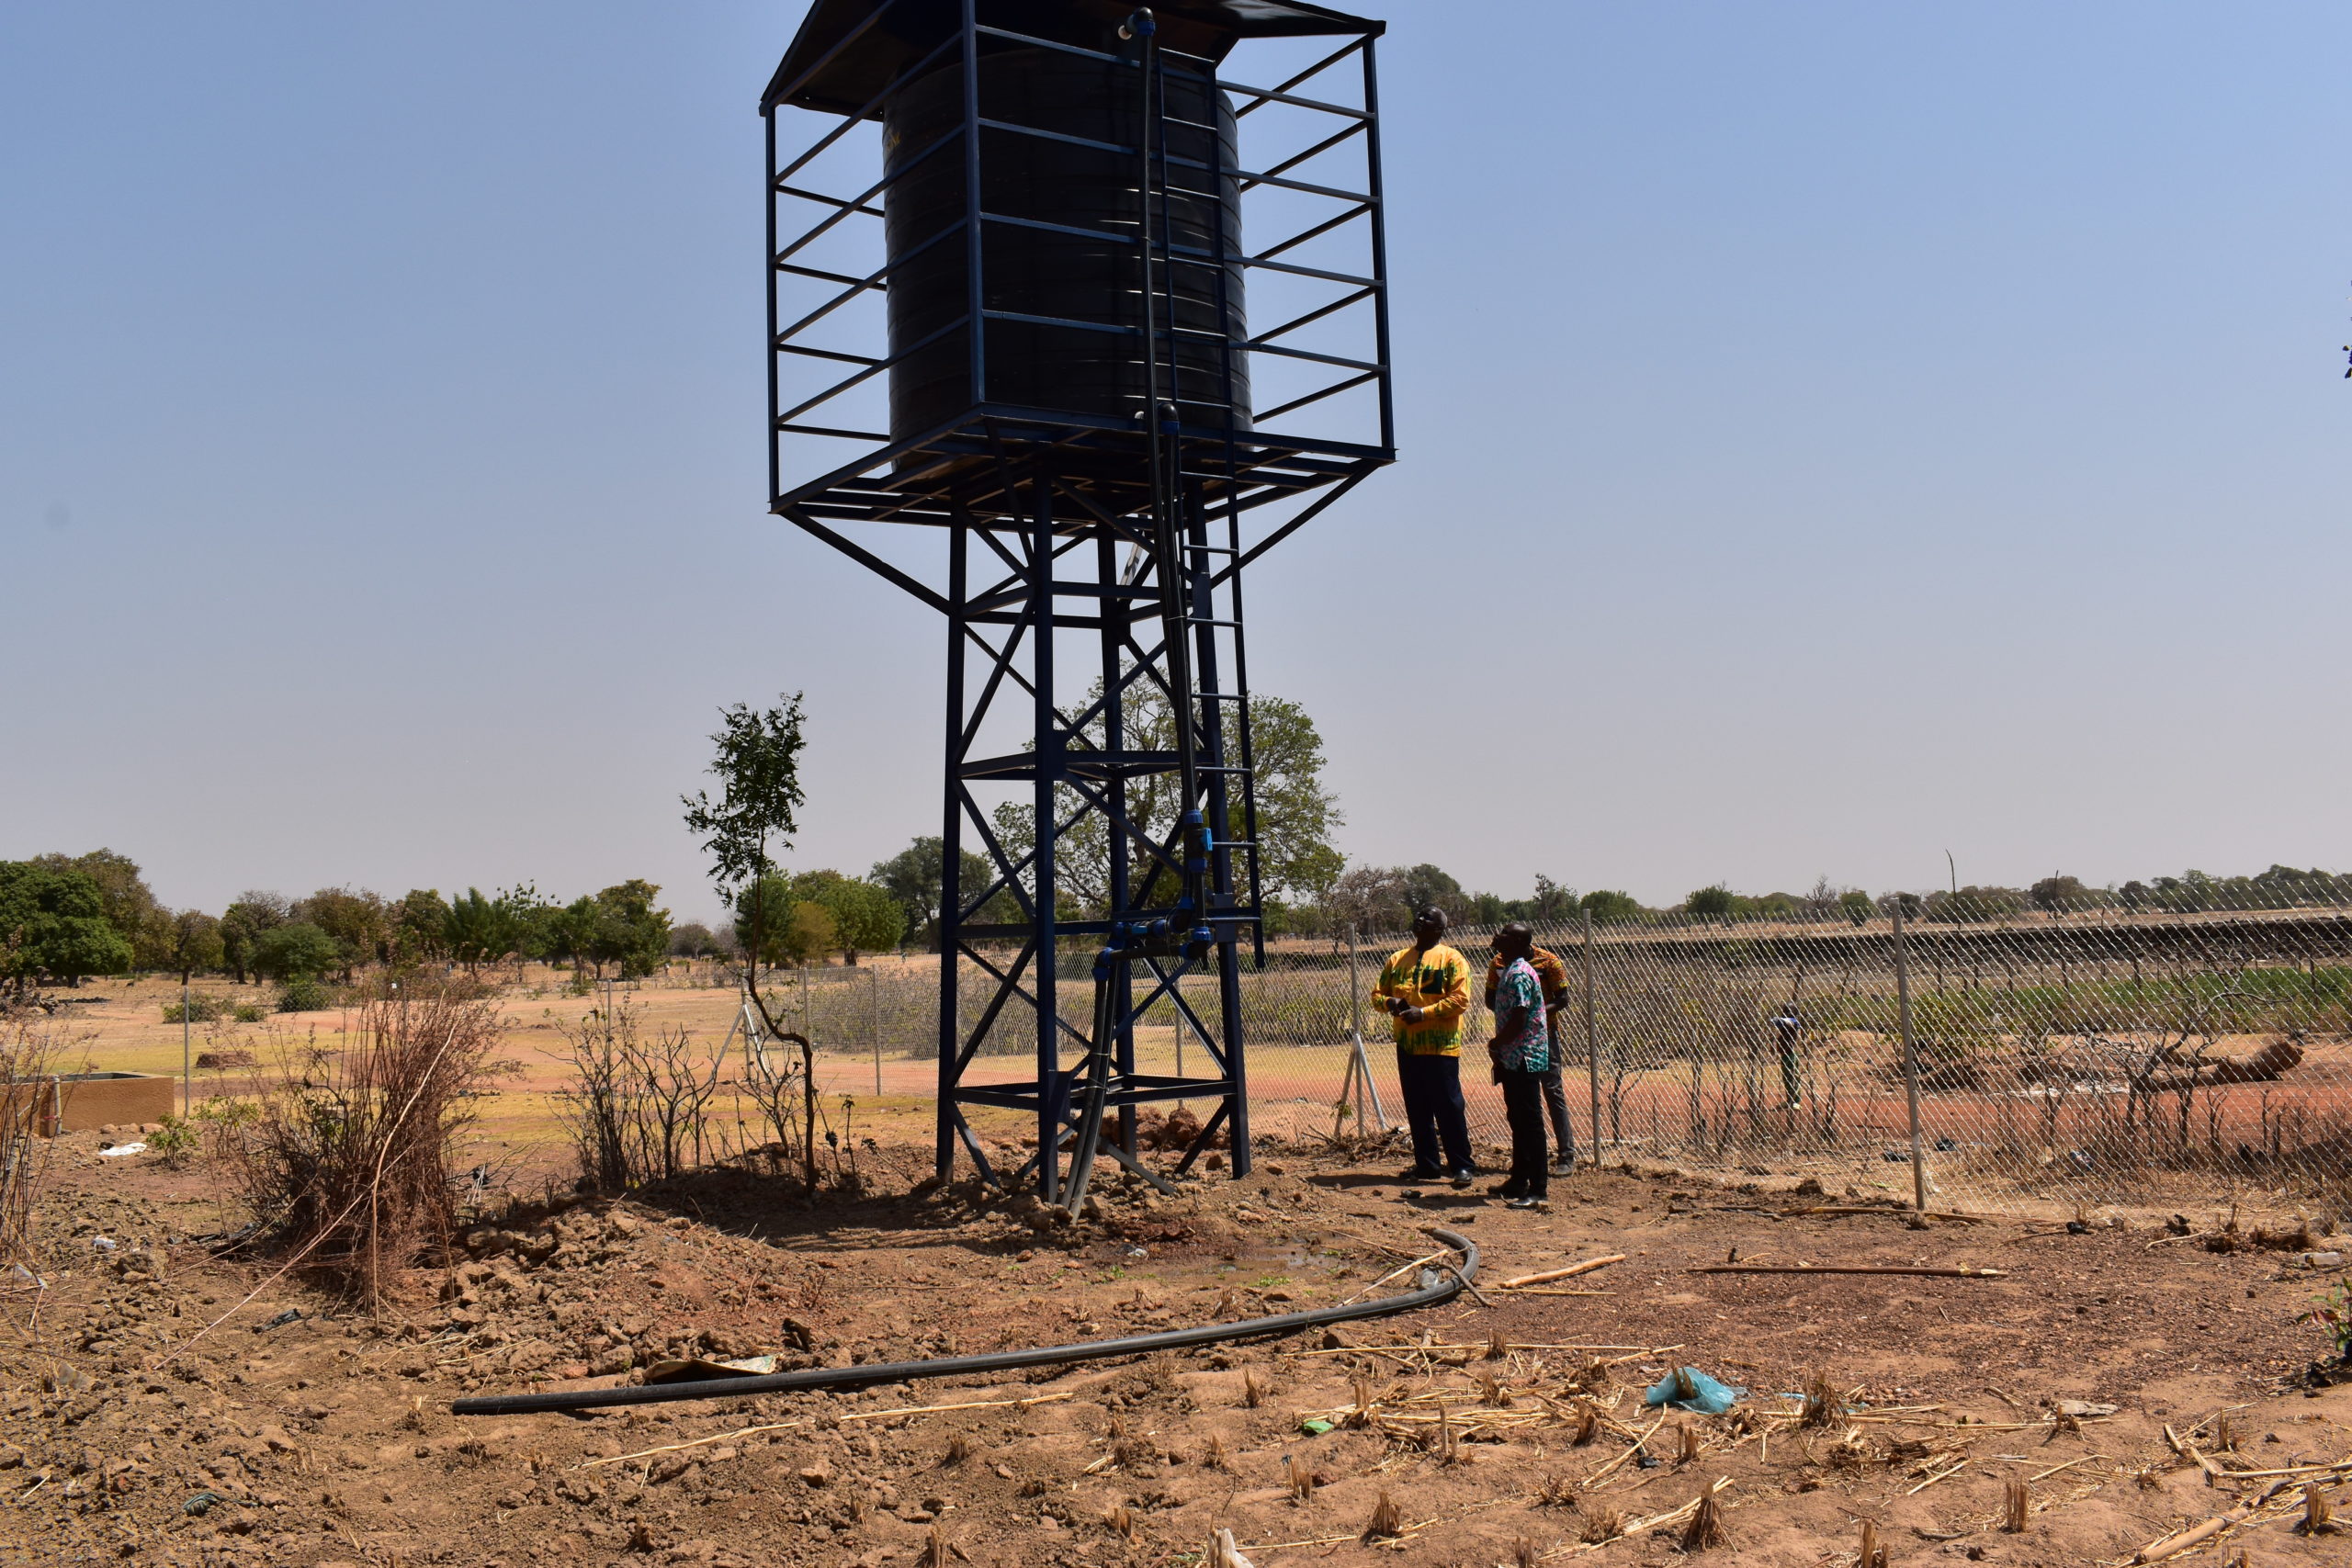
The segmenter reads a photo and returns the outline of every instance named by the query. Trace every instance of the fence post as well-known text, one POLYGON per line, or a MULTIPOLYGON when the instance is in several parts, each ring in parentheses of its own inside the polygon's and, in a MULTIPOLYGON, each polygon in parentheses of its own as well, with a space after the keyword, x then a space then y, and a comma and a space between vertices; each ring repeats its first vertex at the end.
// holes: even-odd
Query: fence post
POLYGON ((869 1022, 875 1074, 875 1093, 877 1099, 883 1094, 883 1081, 878 989, 879 971, 870 971, 869 976, 869 1022))
POLYGON ((1898 1020, 1902 1043, 1915 1196, 1915 1211, 1925 1213, 1927 1191, 1920 1119, 1919 1086, 1907 967, 1907 959, 1902 897, 1898 892, 1893 905, 1893 929, 1898 1006, 1898 1020))
POLYGON ((1359 1131, 1364 1126, 1366 1099, 1381 1133, 1390 1130, 1377 1086, 1373 1080, 1363 1033, 1363 995, 1358 966, 1357 930, 1351 921, 1345 927, 1348 949, 1351 1014, 1351 1063, 1342 1083, 1341 1103, 1345 1104, 1352 1085, 1356 1124, 1359 1131))
POLYGON ((1594 962, 1592 919, 1589 906, 1581 909, 1581 952, 1584 988, 1583 1005, 1585 1041, 1588 1060, 1590 1117, 1589 1156, 1591 1168, 1598 1169, 1601 1162, 1601 1124, 1597 1035, 1597 1013, 1594 991, 1594 962))

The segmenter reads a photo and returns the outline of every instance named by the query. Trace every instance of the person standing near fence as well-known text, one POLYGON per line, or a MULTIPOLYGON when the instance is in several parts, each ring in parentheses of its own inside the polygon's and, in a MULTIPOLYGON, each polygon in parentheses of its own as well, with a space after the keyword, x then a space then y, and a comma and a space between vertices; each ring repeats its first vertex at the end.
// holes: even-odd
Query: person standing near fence
POLYGON ((1532 932, 1523 925, 1504 928, 1496 937, 1497 955, 1505 963, 1490 996, 1496 1022, 1488 1051, 1495 1082, 1502 1089, 1512 1148, 1510 1175, 1494 1192, 1513 1208, 1532 1208, 1544 1202, 1548 1195, 1543 1077, 1553 1063, 1544 988, 1532 962, 1532 932))
POLYGON ((1462 1022, 1468 1007, 1469 964, 1461 953, 1443 941, 1448 921, 1442 910, 1430 906, 1414 919, 1414 943, 1390 955, 1374 987, 1374 999, 1394 1018, 1398 1077, 1411 1134, 1416 1164, 1401 1179, 1413 1181, 1450 1179, 1454 1188, 1469 1188, 1476 1175, 1459 1070, 1462 1022))
POLYGON ((1792 1111, 1802 1107, 1803 1100, 1799 1064, 1799 1045, 1802 1025, 1796 1001, 1792 998, 1784 1004, 1771 1021, 1777 1033, 1780 1071, 1784 1090, 1783 1109, 1792 1111))
POLYGON ((1567 974, 1564 961, 1557 954, 1534 944, 1532 928, 1522 922, 1512 922, 1497 931, 1494 953, 1487 971, 1485 998, 1489 1010, 1496 1010, 1498 983, 1511 957, 1522 951, 1541 987, 1547 1022, 1548 1066, 1540 1076, 1543 1102, 1556 1148, 1549 1174, 1565 1177, 1575 1174, 1575 1140, 1563 1083, 1564 1042, 1561 1037, 1566 1016, 1567 974), (1511 955, 1506 955, 1506 941, 1517 944, 1511 955))

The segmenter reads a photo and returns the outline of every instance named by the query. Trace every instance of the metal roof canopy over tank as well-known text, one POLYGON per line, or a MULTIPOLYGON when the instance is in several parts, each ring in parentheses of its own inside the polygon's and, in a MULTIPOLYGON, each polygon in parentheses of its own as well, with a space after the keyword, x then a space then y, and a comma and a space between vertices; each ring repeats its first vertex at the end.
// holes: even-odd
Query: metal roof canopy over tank
POLYGON ((772 509, 947 617, 938 1174, 951 1176, 959 1145, 990 1181, 1034 1179, 1048 1201, 1082 1192, 1098 1152, 1136 1170, 1136 1107, 1153 1100, 1216 1100, 1182 1166, 1229 1133, 1236 1175, 1250 1168, 1242 1009, 1243 951, 1262 952, 1261 870, 1241 598, 1241 570, 1394 457, 1374 50, 1383 24, 1316 6, 1267 0, 1187 0, 1146 9, 1099 0, 815 0, 761 102, 767 129, 772 509), (1019 1172, 996 1171, 964 1115, 971 1104, 1034 1113, 1037 1152, 1019 1172), (1035 1022, 1035 1076, 1015 1083, 967 1081, 981 1045, 1010 1019, 1035 1022), (1135 1024, 1155 1005, 1206 1058, 1202 1073, 1138 1071, 1135 1024), (1011 790, 1032 813, 1023 841, 1010 841, 974 789, 1011 790), (1063 1002, 1069 955, 1095 948, 1091 1008, 1063 1002), (1130 737, 1139 700, 1172 716, 1165 735, 1130 737), (1232 78, 1255 54, 1295 56, 1255 85, 1232 78), (1089 885, 1073 890, 1069 844, 1083 840, 1089 885), (982 886, 965 886, 964 849, 986 862, 982 886), (1274 325, 1250 331, 1244 287, 1274 325))

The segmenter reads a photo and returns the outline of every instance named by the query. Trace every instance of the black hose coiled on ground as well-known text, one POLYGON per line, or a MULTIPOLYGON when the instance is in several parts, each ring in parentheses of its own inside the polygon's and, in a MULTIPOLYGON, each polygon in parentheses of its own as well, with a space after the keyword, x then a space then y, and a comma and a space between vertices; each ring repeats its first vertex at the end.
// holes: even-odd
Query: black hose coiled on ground
POLYGON ((972 1375, 1038 1366, 1152 1353, 1320 1326, 1443 1304, 1474 1282, 1480 1257, 1475 1244, 1456 1232, 1431 1228, 1427 1234, 1459 1253, 1464 1260, 1442 1277, 1425 1268, 1419 1288, 1403 1294, 1283 1314, 1109 1340, 899 1363, 878 1363, 693 1382, 466 1398, 452 1403, 452 1415, 504 1415, 562 1411, 861 1386, 928 1378, 972 1375))

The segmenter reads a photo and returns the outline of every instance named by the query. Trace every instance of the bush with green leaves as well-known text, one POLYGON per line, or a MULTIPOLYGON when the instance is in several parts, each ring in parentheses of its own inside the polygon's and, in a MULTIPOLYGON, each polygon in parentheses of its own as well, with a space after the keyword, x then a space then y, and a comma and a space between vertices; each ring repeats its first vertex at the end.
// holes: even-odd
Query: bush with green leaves
POLYGON ((295 974, 286 980, 277 998, 277 1010, 282 1013, 319 1010, 333 1006, 333 992, 317 975, 295 974))
POLYGON ((2333 1338, 2338 1362, 2352 1365, 2352 1275, 2346 1275, 2317 1299, 2313 1308, 2299 1315, 2297 1322, 2316 1322, 2322 1325, 2333 1338))

